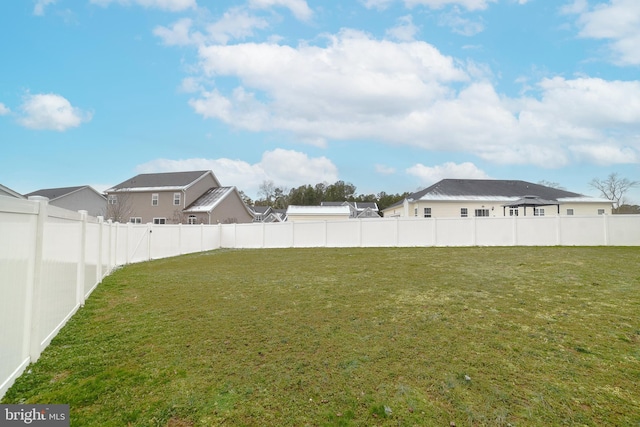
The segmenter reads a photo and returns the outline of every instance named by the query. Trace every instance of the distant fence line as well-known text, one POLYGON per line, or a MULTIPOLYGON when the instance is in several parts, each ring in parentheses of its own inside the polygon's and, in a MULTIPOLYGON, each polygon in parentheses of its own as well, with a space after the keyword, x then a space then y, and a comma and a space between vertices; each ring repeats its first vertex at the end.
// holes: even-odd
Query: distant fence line
POLYGON ((35 197, 28 200, 0 197, 0 326, 0 398, 30 363, 37 360, 44 349, 100 282, 116 267, 127 264, 220 248, 384 247, 403 246, 545 246, 553 245, 610 246, 640 246, 640 216, 547 217, 476 218, 423 219, 419 218, 355 219, 340 221, 202 225, 147 225, 113 223, 90 217, 84 211, 72 212, 49 205, 47 199, 35 197))

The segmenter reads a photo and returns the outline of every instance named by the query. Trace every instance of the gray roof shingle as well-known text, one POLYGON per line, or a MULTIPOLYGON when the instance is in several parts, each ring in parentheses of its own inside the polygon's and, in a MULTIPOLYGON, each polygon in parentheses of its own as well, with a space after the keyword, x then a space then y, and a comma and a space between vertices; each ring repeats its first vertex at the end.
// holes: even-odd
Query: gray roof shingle
MULTIPOLYGON (((501 180, 479 179, 444 179, 429 187, 409 195, 407 199, 418 200, 426 196, 435 197, 442 196, 443 198, 450 197, 476 197, 480 196, 502 198, 508 197, 512 198, 514 197, 521 198, 527 196, 535 196, 541 199, 553 201, 559 198, 572 197, 582 197, 583 195, 577 193, 520 180, 501 180)), ((394 207, 404 203, 401 201, 389 207, 394 207)))
POLYGON ((89 186, 76 186, 72 187, 55 188, 47 189, 41 189, 30 193, 25 195, 25 197, 38 196, 46 197, 50 200, 54 200, 58 198, 88 187, 89 186))
POLYGON ((173 172, 165 173, 139 174, 109 189, 108 191, 112 190, 131 189, 149 188, 170 187, 186 187, 204 175, 212 171, 202 171, 173 172))

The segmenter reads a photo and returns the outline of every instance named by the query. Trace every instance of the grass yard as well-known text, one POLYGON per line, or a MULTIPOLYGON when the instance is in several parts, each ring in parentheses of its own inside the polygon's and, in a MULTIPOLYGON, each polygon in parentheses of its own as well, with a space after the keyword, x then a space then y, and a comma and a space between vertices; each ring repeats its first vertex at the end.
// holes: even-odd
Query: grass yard
POLYGON ((1 403, 70 403, 72 426, 453 426, 539 426, 543 425, 640 426, 640 248, 507 247, 475 248, 390 248, 306 249, 216 251, 126 266, 109 276, 33 365, 8 392, 1 403))

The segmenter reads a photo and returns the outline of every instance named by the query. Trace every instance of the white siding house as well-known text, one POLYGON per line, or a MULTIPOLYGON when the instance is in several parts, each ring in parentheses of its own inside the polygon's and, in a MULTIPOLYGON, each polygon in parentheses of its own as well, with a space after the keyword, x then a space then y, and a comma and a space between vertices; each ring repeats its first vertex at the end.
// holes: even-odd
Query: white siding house
POLYGON ((612 202, 606 199, 585 196, 580 194, 523 181, 497 180, 479 180, 445 179, 421 191, 411 194, 405 199, 383 210, 384 217, 409 217, 432 218, 534 216, 596 215, 612 213, 612 202))

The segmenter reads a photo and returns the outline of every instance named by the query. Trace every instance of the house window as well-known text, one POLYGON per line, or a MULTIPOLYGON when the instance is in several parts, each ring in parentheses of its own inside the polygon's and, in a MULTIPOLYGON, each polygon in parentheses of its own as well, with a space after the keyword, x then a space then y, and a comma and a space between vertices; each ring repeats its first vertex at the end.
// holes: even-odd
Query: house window
POLYGON ((415 208, 414 211, 414 216, 417 217, 418 215, 418 208, 415 208))
POLYGON ((159 225, 164 224, 166 224, 166 218, 154 218, 153 220, 153 224, 159 225))
POLYGON ((567 215, 571 216, 574 215, 574 209, 567 209, 567 215))
POLYGON ((159 199, 159 195, 156 193, 155 192, 152 196, 151 202, 152 206, 158 206, 159 199))
POLYGON ((197 219, 196 215, 189 215, 188 218, 188 224, 196 224, 197 219))
POLYGON ((468 217, 468 208, 461 208, 460 213, 462 218, 463 217, 468 217))
POLYGON ((603 209, 598 209, 598 215, 603 215, 605 214, 605 210, 603 209))
POLYGON ((489 209, 475 209, 475 216, 478 217, 488 217, 489 215, 489 209))
POLYGON ((140 217, 131 217, 130 219, 130 223, 137 224, 141 224, 142 222, 142 218, 140 217))
POLYGON ((181 193, 174 193, 173 198, 173 204, 176 205, 180 205, 181 201, 181 193))
POLYGON ((544 208, 534 208, 534 216, 545 216, 545 212, 544 208))
POLYGON ((432 214, 431 209, 429 206, 428 208, 424 208, 424 217, 427 218, 431 218, 432 214))
POLYGON ((519 216, 519 212, 518 208, 510 208, 509 211, 509 215, 512 216, 519 216))
POLYGON ((117 196, 115 195, 109 195, 108 198, 108 204, 113 205, 117 204, 117 196))

